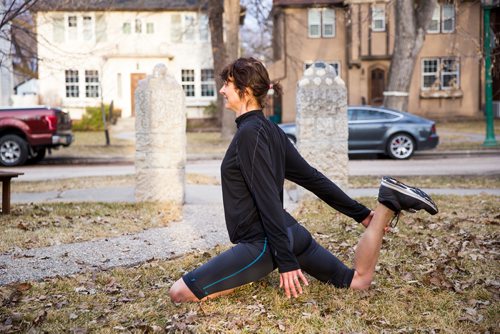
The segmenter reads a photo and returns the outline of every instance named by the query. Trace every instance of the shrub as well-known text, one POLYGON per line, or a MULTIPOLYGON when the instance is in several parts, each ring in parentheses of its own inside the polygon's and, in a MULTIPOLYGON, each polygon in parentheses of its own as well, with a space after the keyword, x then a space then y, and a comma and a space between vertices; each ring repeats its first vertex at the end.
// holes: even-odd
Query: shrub
MULTIPOLYGON (((104 126, 102 118, 101 107, 97 106, 95 107, 86 107, 86 111, 83 115, 81 120, 77 120, 73 121, 73 131, 95 131, 104 130, 104 126)), ((113 108, 111 118, 109 115, 109 109, 110 105, 104 105, 106 117, 108 122, 112 124, 116 124, 118 118, 121 117, 121 109, 113 108)))

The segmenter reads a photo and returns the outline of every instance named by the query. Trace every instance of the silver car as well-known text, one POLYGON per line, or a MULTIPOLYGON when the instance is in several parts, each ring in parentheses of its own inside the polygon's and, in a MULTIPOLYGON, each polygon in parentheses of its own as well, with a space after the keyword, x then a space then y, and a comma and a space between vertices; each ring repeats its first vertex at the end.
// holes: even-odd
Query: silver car
MULTIPOLYGON (((411 157, 416 150, 426 150, 435 148, 439 142, 439 137, 436 132, 436 126, 434 121, 408 113, 381 107, 365 106, 348 106, 348 119, 349 133, 348 144, 349 154, 363 154, 380 153, 385 154, 394 159, 407 159, 411 157)), ((296 128, 294 123, 279 124, 292 142, 296 144, 296 128)))

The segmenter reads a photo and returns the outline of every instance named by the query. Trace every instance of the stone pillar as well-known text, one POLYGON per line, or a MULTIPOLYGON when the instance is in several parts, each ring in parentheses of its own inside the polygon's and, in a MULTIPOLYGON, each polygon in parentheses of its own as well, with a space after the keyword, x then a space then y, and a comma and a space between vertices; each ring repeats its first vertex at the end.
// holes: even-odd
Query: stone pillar
POLYGON ((186 143, 186 114, 184 93, 180 84, 168 73, 165 65, 159 64, 154 67, 153 74, 140 82, 135 92, 136 119, 135 123, 136 133, 136 153, 135 160, 136 182, 135 197, 137 202, 149 201, 158 202, 172 202, 180 204, 184 203, 185 185, 186 143))
MULTIPOLYGON (((296 103, 297 107, 296 122, 297 130, 298 148, 303 157, 313 166, 346 191, 348 184, 348 129, 347 106, 347 92, 345 84, 332 66, 322 62, 314 64, 304 71, 303 78, 298 82, 296 103)), ((303 191, 298 193, 300 198, 311 198, 308 192, 303 191)))

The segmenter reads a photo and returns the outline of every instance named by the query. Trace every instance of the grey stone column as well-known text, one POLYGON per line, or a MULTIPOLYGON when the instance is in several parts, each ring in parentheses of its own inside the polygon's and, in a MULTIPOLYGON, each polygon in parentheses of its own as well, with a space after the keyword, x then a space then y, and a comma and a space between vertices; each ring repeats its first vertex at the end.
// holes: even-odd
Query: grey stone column
MULTIPOLYGON (((297 94, 297 112, 296 119, 298 148, 303 157, 313 166, 337 184, 342 189, 347 190, 348 182, 348 129, 347 106, 347 92, 345 84, 337 74, 332 66, 319 62, 317 67, 315 63, 305 71, 302 79, 298 81, 297 94)), ((301 191, 298 198, 311 198, 308 192, 301 191)))
POLYGON ((181 86, 172 76, 168 74, 166 66, 162 64, 157 64, 154 69, 153 74, 140 82, 135 92, 136 109, 136 154, 135 159, 136 181, 135 197, 137 202, 149 201, 158 202, 174 202, 180 204, 184 203, 185 185, 186 141, 186 116, 184 92, 181 86))

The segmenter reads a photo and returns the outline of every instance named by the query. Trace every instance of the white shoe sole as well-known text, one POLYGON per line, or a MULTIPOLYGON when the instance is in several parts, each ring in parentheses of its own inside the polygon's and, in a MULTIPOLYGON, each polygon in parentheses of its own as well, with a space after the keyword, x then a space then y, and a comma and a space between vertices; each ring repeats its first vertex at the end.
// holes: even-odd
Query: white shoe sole
POLYGON ((407 188, 403 188, 399 186, 393 184, 382 179, 381 184, 382 185, 393 190, 398 191, 398 192, 416 199, 426 204, 432 208, 437 212, 438 211, 437 207, 426 199, 420 196, 409 189, 407 188))

